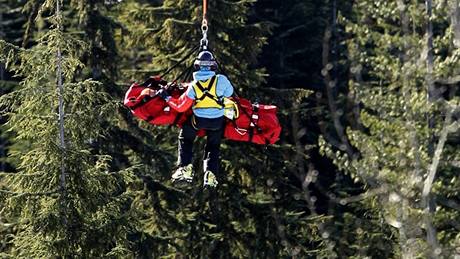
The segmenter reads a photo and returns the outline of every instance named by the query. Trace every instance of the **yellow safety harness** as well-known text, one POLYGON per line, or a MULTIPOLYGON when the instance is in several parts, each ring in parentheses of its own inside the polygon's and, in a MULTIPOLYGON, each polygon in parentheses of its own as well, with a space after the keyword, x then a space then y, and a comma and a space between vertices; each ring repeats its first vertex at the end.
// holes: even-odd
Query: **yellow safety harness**
POLYGON ((214 76, 209 79, 205 81, 197 81, 193 86, 196 96, 194 108, 214 108, 223 109, 224 107, 223 100, 217 96, 216 90, 217 86, 217 76, 214 76))

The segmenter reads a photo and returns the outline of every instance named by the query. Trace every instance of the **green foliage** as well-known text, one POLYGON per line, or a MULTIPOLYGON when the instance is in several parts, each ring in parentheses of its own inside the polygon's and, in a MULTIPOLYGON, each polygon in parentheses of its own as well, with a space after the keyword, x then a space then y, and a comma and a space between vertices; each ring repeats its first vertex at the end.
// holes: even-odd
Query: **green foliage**
MULTIPOLYGON (((142 67, 142 70, 157 73, 171 66, 183 57, 192 49, 198 45, 202 36, 200 31, 201 21, 201 3, 192 1, 164 1, 161 7, 146 3, 134 1, 126 1, 120 7, 122 11, 120 19, 126 25, 127 33, 123 43, 123 48, 136 49, 136 61, 135 68, 142 67)), ((262 70, 253 69, 249 66, 254 64, 262 46, 266 41, 268 25, 262 22, 254 23, 247 22, 247 18, 252 1, 210 1, 208 6, 209 14, 208 20, 209 26, 208 37, 211 50, 215 52, 217 60, 224 66, 226 71, 232 78, 234 85, 242 90, 259 85, 262 80, 262 70)), ((171 80, 192 64, 188 62, 172 71, 171 80)))
POLYGON ((21 49, 2 41, 0 45, 1 59, 14 74, 22 78, 18 89, 1 97, 0 104, 8 110, 8 129, 16 133, 15 143, 23 143, 23 149, 15 150, 11 154, 20 162, 16 165, 17 173, 2 175, 2 180, 10 190, 4 192, 9 218, 14 217, 17 228, 9 254, 17 258, 47 258, 59 256, 66 257, 98 257, 123 252, 126 256, 128 244, 125 239, 129 227, 126 209, 130 199, 125 193, 124 180, 126 173, 110 171, 110 156, 95 153, 92 146, 95 139, 101 137, 105 132, 101 122, 107 119, 114 108, 107 95, 101 91, 101 84, 90 79, 74 83, 75 73, 84 66, 79 60, 79 56, 85 47, 84 43, 61 31, 59 27, 61 17, 57 14, 49 18, 55 25, 39 39, 36 45, 29 49, 21 49), (59 97, 63 97, 65 116, 63 125, 65 145, 59 144, 58 101, 59 97), (64 92, 59 92, 56 82, 62 75, 64 92), (61 64, 55 57, 59 50, 63 57, 61 64), (62 71, 60 75, 57 65, 60 63, 62 71), (65 182, 61 179, 65 174, 65 182))
MULTIPOLYGON (((229 142, 222 145, 222 175, 218 192, 210 195, 201 190, 201 180, 197 180, 196 186, 184 193, 163 185, 171 176, 164 171, 156 169, 147 184, 149 195, 137 199, 138 207, 145 207, 143 225, 138 229, 146 229, 150 238, 139 237, 141 242, 152 242, 160 240, 160 244, 150 245, 151 251, 139 251, 140 255, 145 253, 150 257, 184 255, 207 257, 274 257, 294 255, 307 256, 321 253, 314 249, 312 244, 322 244, 322 239, 318 236, 317 222, 326 220, 322 217, 312 218, 307 214, 301 213, 302 209, 306 209, 305 204, 291 204, 292 196, 301 197, 303 190, 296 186, 296 180, 291 179, 297 166, 295 161, 285 162, 286 158, 298 155, 300 160, 307 156, 301 148, 297 150, 289 143, 265 149, 250 144, 229 142), (309 239, 300 239, 301 233, 312 233, 309 239)), ((201 5, 188 1, 166 1, 161 5, 132 1, 127 1, 120 5, 120 19, 126 26, 126 33, 120 42, 121 53, 136 62, 127 64, 126 69, 122 70, 126 77, 138 77, 164 71, 186 55, 200 41, 201 5)), ((244 89, 243 94, 257 97, 260 101, 275 102, 283 108, 287 120, 293 102, 297 103, 309 95, 308 91, 300 89, 292 91, 258 87, 263 80, 261 69, 253 69, 258 54, 265 42, 269 23, 262 21, 248 21, 251 1, 210 1, 209 6, 209 43, 221 66, 237 89, 244 89)), ((171 152, 175 152, 177 133, 166 133, 162 128, 150 128, 156 137, 155 141, 171 152)), ((174 79, 185 69, 191 65, 192 57, 165 78, 174 79)), ((202 177, 200 161, 195 164, 198 179, 202 177)), ((204 142, 200 140, 195 150, 200 151, 204 142)))
POLYGON ((268 39, 268 43, 264 48, 263 55, 260 56, 260 63, 266 67, 269 75, 267 84, 272 87, 281 88, 290 88, 295 87, 311 89, 318 89, 322 83, 323 79, 320 72, 322 68, 321 60, 322 48, 322 35, 330 18, 330 1, 303 1, 291 0, 279 2, 279 1, 257 1, 255 10, 256 14, 263 19, 270 21, 273 25, 273 33, 268 39))
MULTIPOLYGON (((433 9, 434 45, 434 62, 433 81, 428 73, 428 49, 426 43, 425 24, 427 20, 426 10, 417 4, 400 1, 363 1, 354 5, 354 14, 352 19, 341 18, 351 36, 347 42, 350 58, 354 65, 351 69, 352 73, 362 73, 362 82, 352 78, 348 84, 360 101, 362 106, 360 120, 365 130, 347 129, 348 138, 357 150, 356 154, 347 155, 322 142, 322 150, 343 170, 347 172, 356 180, 366 185, 369 196, 378 196, 375 203, 362 202, 362 205, 379 212, 382 221, 398 230, 393 246, 401 245, 399 253, 403 256, 415 256, 444 253, 447 255, 452 248, 444 241, 441 250, 435 250, 427 240, 422 231, 431 231, 426 218, 439 218, 443 213, 437 210, 431 214, 425 208, 423 189, 430 186, 427 182, 428 175, 433 169, 437 170, 437 177, 431 191, 433 196, 439 197, 452 196, 451 189, 445 185, 439 183, 451 178, 449 164, 437 166, 434 148, 439 149, 443 157, 457 156, 458 150, 443 146, 442 133, 452 127, 446 119, 458 105, 458 98, 452 98, 453 88, 449 86, 430 88, 430 84, 451 76, 457 66, 449 61, 457 56, 458 49, 448 47, 453 38, 452 31, 441 14, 449 12, 449 6, 434 5, 433 9), (427 95, 438 96, 435 102, 429 102, 427 95), (447 100, 441 96, 450 96, 447 100)), ((438 238, 445 235, 452 230, 438 228, 447 222, 435 221, 433 228, 438 229, 438 238)))
MULTIPOLYGON (((153 126, 137 119, 120 103, 128 81, 139 81, 156 74, 161 74, 199 45, 202 10, 201 1, 113 1, 93 0, 65 1, 61 15, 55 14, 54 0, 0 1, 0 89, 1 125, 0 220, 0 257, 11 258, 176 258, 188 257, 211 258, 397 258, 450 257, 458 253, 459 239, 458 229, 460 184, 458 180, 459 154, 458 90, 459 8, 456 1, 435 2, 433 8, 433 73, 429 71, 426 25, 428 21, 424 1, 338 1, 334 0, 286 1, 208 1, 209 46, 239 93, 253 101, 278 105, 283 130, 280 142, 266 147, 229 141, 222 143, 222 164, 217 191, 203 190, 201 159, 195 161, 196 174, 193 187, 177 190, 169 181, 176 154, 178 129, 153 126), (59 142, 59 97, 64 101, 64 146, 59 142), (62 72, 58 71, 58 49, 62 55, 62 72), (58 90, 60 73, 63 77, 63 93, 58 90), (437 243, 426 238, 434 230, 437 243)), ((164 78, 171 81, 192 64, 193 55, 164 78)), ((194 149, 200 159, 205 140, 199 138, 194 149)))
MULTIPOLYGON (((24 5, 25 1, 20 1, 2 0, 0 3, 0 8, 2 12, 0 16, 0 39, 7 40, 12 43, 16 45, 20 45, 22 41, 22 36, 24 32, 22 26, 26 21, 25 17, 21 15, 21 6, 24 5)), ((2 80, 5 78, 1 78, 2 80)))

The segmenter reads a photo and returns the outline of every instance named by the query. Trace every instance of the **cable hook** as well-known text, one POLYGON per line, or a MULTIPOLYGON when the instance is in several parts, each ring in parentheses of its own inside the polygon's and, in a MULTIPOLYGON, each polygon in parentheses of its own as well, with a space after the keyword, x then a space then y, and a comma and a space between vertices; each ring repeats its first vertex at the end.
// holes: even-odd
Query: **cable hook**
POLYGON ((208 28, 208 23, 206 18, 203 18, 201 27, 202 35, 203 35, 201 40, 200 41, 200 45, 202 49, 206 50, 208 45, 207 33, 209 26, 208 28))

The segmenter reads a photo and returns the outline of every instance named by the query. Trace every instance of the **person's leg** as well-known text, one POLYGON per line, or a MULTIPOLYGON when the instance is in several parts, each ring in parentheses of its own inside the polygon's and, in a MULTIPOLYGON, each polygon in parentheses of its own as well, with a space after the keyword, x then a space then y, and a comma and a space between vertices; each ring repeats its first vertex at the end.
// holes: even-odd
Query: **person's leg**
MULTIPOLYGON (((205 177, 204 184, 205 186, 216 187, 218 183, 215 176, 218 172, 220 164, 220 146, 223 130, 223 117, 212 119, 193 116, 192 119, 192 123, 187 125, 187 127, 182 130, 180 135, 188 135, 188 132, 193 130, 193 140, 196 135, 197 129, 206 129, 207 140, 205 150, 205 156, 203 160, 204 164, 205 177)), ((192 153, 192 149, 188 150, 188 143, 184 142, 180 142, 180 147, 183 149, 178 151, 185 154, 180 158, 179 163, 186 166, 185 162, 187 158, 186 153, 188 152, 192 153)), ((187 138, 179 138, 179 140, 187 138)))
POLYGON ((205 150, 205 156, 203 161, 204 163, 204 171, 210 171, 217 175, 219 170, 220 164, 220 146, 222 135, 222 129, 218 130, 207 130, 207 140, 205 150))
POLYGON ((222 128, 215 130, 207 130, 207 141, 205 149, 205 156, 203 161, 205 174, 204 175, 204 187, 209 187, 213 188, 217 187, 218 183, 217 177, 220 165, 220 146, 222 135, 222 128))
POLYGON ((203 159, 204 165, 204 171, 210 171, 217 175, 219 170, 220 164, 220 147, 223 131, 222 125, 220 128, 213 130, 206 130, 207 140, 205 150, 204 161, 203 159))
POLYGON ((178 168, 172 176, 172 182, 175 184, 192 183, 194 174, 192 162, 193 154, 193 147, 194 141, 196 134, 196 130, 192 127, 190 123, 185 123, 182 128, 179 134, 178 143, 178 168))
POLYGON ((186 122, 188 123, 185 123, 180 131, 178 139, 178 161, 177 163, 179 167, 187 166, 188 165, 192 163, 193 153, 193 146, 196 135, 196 131, 191 124, 192 123, 186 122))

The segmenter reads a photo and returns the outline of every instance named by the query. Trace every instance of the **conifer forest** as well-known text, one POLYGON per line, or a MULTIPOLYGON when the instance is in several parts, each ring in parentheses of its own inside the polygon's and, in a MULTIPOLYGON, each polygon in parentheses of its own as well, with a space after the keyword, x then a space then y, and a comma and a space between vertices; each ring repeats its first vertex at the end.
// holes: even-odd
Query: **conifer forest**
POLYGON ((460 258, 460 0, 0 0, 0 258, 408 258, 460 258), (132 83, 141 84, 155 75, 170 83, 193 81, 193 65, 205 41, 218 63, 216 72, 227 76, 236 94, 255 103, 276 106, 281 133, 275 144, 263 144, 222 139, 217 188, 204 188, 203 155, 207 139, 196 137, 193 152, 194 179, 185 187, 174 184, 171 177, 177 168, 179 127, 153 124, 136 116, 123 100, 132 83))

